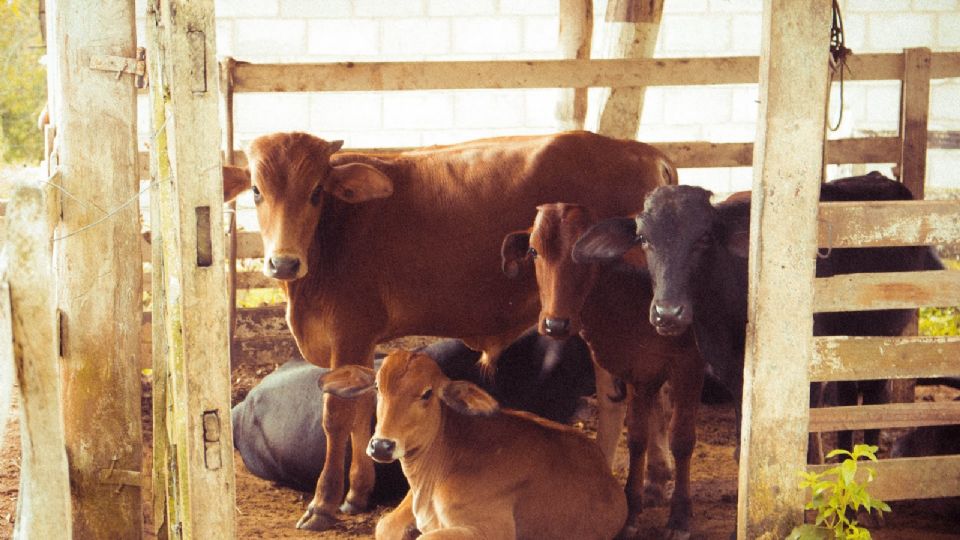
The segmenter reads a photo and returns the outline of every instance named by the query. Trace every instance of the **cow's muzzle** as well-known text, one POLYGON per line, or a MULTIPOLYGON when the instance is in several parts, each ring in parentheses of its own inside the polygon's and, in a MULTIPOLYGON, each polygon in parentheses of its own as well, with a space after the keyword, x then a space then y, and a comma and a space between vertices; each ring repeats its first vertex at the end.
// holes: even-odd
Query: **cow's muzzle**
POLYGON ((300 257, 280 255, 275 255, 267 258, 264 271, 265 275, 272 278, 282 280, 291 280, 300 277, 301 262, 300 257))
POLYGON ((650 315, 650 321, 660 335, 669 336, 675 336, 683 333, 691 323, 690 310, 685 308, 683 304, 672 304, 661 302, 656 302, 651 304, 650 315))
POLYGON ((383 463, 388 463, 395 460, 396 443, 393 440, 380 438, 372 438, 369 443, 366 451, 369 456, 375 461, 383 463))
POLYGON ((544 321, 544 329, 547 336, 555 338, 565 338, 569 336, 570 323, 570 319, 546 318, 544 321))

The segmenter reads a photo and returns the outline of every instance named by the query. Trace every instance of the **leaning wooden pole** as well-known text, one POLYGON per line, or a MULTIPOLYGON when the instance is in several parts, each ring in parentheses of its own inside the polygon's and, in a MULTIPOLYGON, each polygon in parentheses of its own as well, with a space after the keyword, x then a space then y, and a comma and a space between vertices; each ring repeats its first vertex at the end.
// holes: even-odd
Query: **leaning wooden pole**
POLYGON ((765 0, 760 69, 760 115, 755 148, 750 239, 748 322, 744 376, 738 511, 738 539, 782 539, 802 521, 805 492, 799 488, 799 472, 805 469, 809 403, 809 366, 812 356, 812 322, 819 188, 824 169, 824 140, 828 82, 828 54, 831 0, 765 0))
POLYGON ((14 365, 19 388, 21 443, 20 487, 14 537, 18 539, 62 538, 68 539, 73 536, 69 478, 64 420, 60 394, 61 387, 56 326, 55 292, 50 264, 50 239, 46 216, 46 204, 39 188, 23 186, 16 190, 7 208, 7 244, 4 256, 3 281, 0 285, 0 334, 2 353, 1 363, 14 365))
MULTIPOLYGON (((593 31, 593 5, 592 0, 560 0, 559 11, 559 33, 558 37, 563 57, 573 59, 590 59, 593 31)), ((557 118, 562 130, 576 130, 583 129, 587 112, 588 98, 588 88, 583 88, 563 89, 558 105, 557 118)))
POLYGON ((218 84, 213 0, 153 0, 148 9, 148 50, 154 51, 152 59, 158 79, 151 80, 153 109, 162 115, 152 129, 160 144, 155 145, 156 203, 153 219, 154 234, 160 233, 162 256, 154 252, 154 282, 161 281, 163 300, 154 309, 162 309, 165 348, 165 424, 168 455, 164 475, 159 475, 166 485, 153 487, 167 491, 166 530, 167 538, 231 538, 235 536, 235 484, 230 416, 229 317, 224 265, 223 205, 218 108, 218 84))
POLYGON ((142 448, 139 363, 142 302, 139 217, 137 201, 136 46, 134 4, 126 0, 58 0, 48 5, 48 16, 56 19, 56 33, 48 36, 53 46, 56 78, 48 89, 58 97, 50 114, 56 125, 60 187, 72 196, 60 197, 60 221, 55 231, 54 260, 56 270, 61 346, 64 408, 73 506, 73 534, 79 538, 140 538, 142 533, 141 478, 142 448))

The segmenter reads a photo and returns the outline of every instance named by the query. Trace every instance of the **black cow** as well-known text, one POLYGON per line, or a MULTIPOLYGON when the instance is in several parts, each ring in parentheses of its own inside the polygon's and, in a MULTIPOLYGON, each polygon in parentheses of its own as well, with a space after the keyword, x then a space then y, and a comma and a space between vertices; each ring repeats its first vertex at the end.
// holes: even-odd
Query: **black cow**
MULTIPOLYGON (((329 370, 298 360, 291 360, 266 377, 232 410, 234 443, 248 470, 256 476, 306 492, 312 492, 324 463, 325 437, 321 427, 323 399, 317 384, 319 376, 329 370)), ((526 410, 555 421, 567 423, 574 418, 581 397, 594 393, 592 361, 586 345, 579 337, 562 342, 540 336, 533 327, 507 348, 500 358, 495 378, 488 382, 477 364, 481 354, 468 348, 460 340, 446 339, 427 346, 421 350, 434 358, 448 377, 470 381, 483 387, 505 407, 526 410)), ((373 498, 375 502, 394 502, 406 492, 407 484, 397 463, 375 465, 376 478, 373 498)))
MULTIPOLYGON (((709 191, 693 186, 660 187, 647 198, 643 212, 635 218, 613 218, 597 224, 580 239, 574 251, 576 260, 609 262, 622 261, 624 253, 636 246, 642 247, 654 287, 654 298, 650 305, 649 320, 661 334, 676 335, 692 325, 703 357, 734 397, 739 431, 747 312, 747 256, 749 235, 750 201, 743 198, 711 205, 709 191)), ((942 265, 930 248, 918 247, 834 249, 818 260, 816 274, 821 277, 856 272, 868 273, 943 269, 942 265)), ((899 336, 914 310, 886 310, 851 313, 822 313, 814 316, 815 335, 899 336)), ((913 195, 903 185, 874 172, 864 176, 841 179, 822 184, 820 199, 825 201, 911 200, 913 195)), ((868 390, 875 390, 878 384, 868 385, 868 390)), ((843 403, 853 400, 841 397, 843 403)))

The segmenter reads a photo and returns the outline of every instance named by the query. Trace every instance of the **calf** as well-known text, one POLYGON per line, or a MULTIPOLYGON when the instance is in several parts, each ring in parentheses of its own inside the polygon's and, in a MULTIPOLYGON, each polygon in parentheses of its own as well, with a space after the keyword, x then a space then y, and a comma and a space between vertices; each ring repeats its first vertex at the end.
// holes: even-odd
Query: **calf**
MULTIPOLYGON (((499 246, 504 235, 531 222, 537 204, 559 200, 589 204, 602 217, 638 212, 648 191, 676 180, 675 169, 660 151, 636 141, 621 141, 586 132, 570 132, 556 135, 491 139, 393 154, 338 153, 343 141, 328 142, 304 133, 281 133, 258 138, 249 146, 249 169, 224 168, 225 200, 248 188, 253 191, 264 248, 264 273, 281 281, 287 300, 287 322, 304 358, 317 366, 371 365, 375 344, 404 335, 432 335, 461 338, 472 348, 483 351, 483 362, 490 372, 499 353, 535 320, 538 309, 534 280, 508 280, 500 273, 499 246)), ((369 422, 374 407, 372 398, 346 402, 328 393, 322 418, 327 442, 325 462, 313 501, 297 527, 320 530, 333 526, 343 494, 343 466, 349 436, 354 445, 349 489, 341 509, 352 513, 366 508, 373 479, 371 465, 362 456, 362 445, 370 437, 369 422)))
MULTIPOLYGON (((248 470, 256 476, 302 491, 312 491, 323 466, 326 441, 321 425, 323 406, 322 393, 316 391, 317 379, 329 371, 300 360, 291 360, 263 378, 232 411, 234 444, 248 470)), ((593 394, 592 364, 586 344, 578 338, 560 342, 539 335, 534 326, 501 354, 500 368, 493 379, 483 376, 477 364, 480 354, 470 349, 459 340, 441 340, 423 348, 422 352, 434 359, 447 377, 475 382, 506 407, 524 410, 561 423, 569 423, 574 417, 582 396, 593 394)), ((375 466, 374 502, 395 501, 406 492, 407 485, 398 466, 379 465, 375 466)))
MULTIPOLYGON (((635 218, 618 218, 599 223, 581 238, 574 250, 574 259, 582 261, 619 261, 635 246, 642 247, 653 284, 654 294, 649 304, 649 321, 661 335, 679 335, 692 325, 700 350, 718 378, 723 381, 734 397, 739 431, 747 307, 747 255, 751 201, 742 199, 711 205, 711 192, 692 186, 671 186, 657 189, 646 201, 644 211, 635 218)), ((817 276, 823 276, 856 272, 888 272, 941 269, 939 261, 927 247, 900 247, 896 248, 834 249, 817 261, 817 276)), ((815 335, 899 336, 910 317, 912 310, 886 310, 854 313, 823 313, 814 315, 815 335)), ((821 185, 821 200, 907 200, 912 198, 906 187, 875 172, 865 176, 837 180, 821 185)), ((647 304, 649 300, 642 298, 637 301, 647 304)))
POLYGON ((618 483, 611 475, 597 446, 577 430, 522 412, 499 408, 497 401, 479 387, 466 381, 451 381, 426 354, 400 351, 389 354, 376 377, 370 368, 348 365, 333 370, 319 380, 323 390, 347 399, 378 389, 377 427, 366 451, 376 462, 399 461, 412 488, 397 508, 377 522, 376 539, 408 538, 415 528, 426 537, 513 539, 610 539, 620 530, 626 515, 626 503, 618 483))
POLYGON ((658 403, 657 397, 664 382, 670 381, 674 415, 671 443, 676 469, 676 480, 668 523, 668 537, 689 537, 689 521, 692 514, 689 487, 689 465, 695 442, 695 420, 703 379, 704 367, 689 331, 677 336, 660 336, 648 324, 638 324, 646 319, 646 308, 638 303, 637 298, 653 298, 648 275, 638 272, 623 272, 613 266, 574 262, 571 257, 575 241, 596 221, 591 210, 581 205, 559 203, 541 205, 531 230, 513 233, 505 238, 502 249, 504 270, 516 277, 532 264, 539 285, 541 308, 539 327, 542 334, 562 339, 579 334, 588 344, 598 365, 627 384, 631 398, 627 429, 630 460, 626 491, 629 512, 624 535, 631 536, 637 532, 642 504, 644 461, 648 439, 648 416, 658 403))

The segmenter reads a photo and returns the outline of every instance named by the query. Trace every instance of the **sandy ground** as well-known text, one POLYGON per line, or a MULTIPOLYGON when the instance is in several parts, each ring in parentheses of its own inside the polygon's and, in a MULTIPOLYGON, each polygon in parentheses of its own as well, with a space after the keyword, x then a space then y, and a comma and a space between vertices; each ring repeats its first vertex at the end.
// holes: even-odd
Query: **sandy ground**
MULTIPOLYGON (((704 405, 698 423, 698 440, 692 467, 692 489, 694 501, 693 539, 727 540, 734 527, 736 516, 736 464, 732 457, 734 440, 733 413, 729 405, 704 405)), ((323 533, 301 532, 292 527, 309 502, 309 496, 290 489, 275 486, 250 474, 243 466, 239 454, 235 454, 237 469, 237 521, 239 538, 306 538, 339 539, 371 537, 376 520, 390 508, 380 506, 368 513, 347 518, 334 529, 323 533)), ((960 499, 896 502, 883 527, 873 529, 875 539, 960 539, 960 499)), ((15 415, 9 424, 0 459, 0 538, 11 537, 15 514, 19 467, 19 428, 15 415)), ((271 369, 242 367, 234 371, 234 402, 239 401, 253 385, 271 369)), ((644 529, 640 538, 649 539, 661 538, 657 528, 665 523, 668 509, 660 507, 645 510, 643 516, 644 529)), ((143 417, 146 452, 145 469, 149 478, 149 444, 152 439, 150 427, 150 382, 145 377, 143 385, 143 417)), ((951 398, 956 392, 940 387, 920 388, 918 399, 929 396, 938 400, 951 398)), ((617 463, 617 475, 621 482, 625 479, 626 453, 622 440, 617 463)), ((145 538, 153 538, 148 510, 149 488, 144 491, 145 538)), ((885 432, 884 447, 889 445, 893 435, 885 432)))

